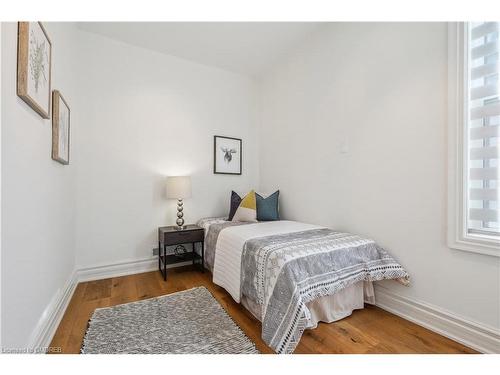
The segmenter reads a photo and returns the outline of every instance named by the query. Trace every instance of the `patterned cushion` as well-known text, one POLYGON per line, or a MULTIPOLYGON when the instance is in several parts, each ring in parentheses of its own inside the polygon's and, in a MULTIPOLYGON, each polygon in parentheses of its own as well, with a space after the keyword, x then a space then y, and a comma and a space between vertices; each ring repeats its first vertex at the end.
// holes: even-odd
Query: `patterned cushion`
POLYGON ((279 220, 279 189, 277 191, 270 195, 266 198, 263 198, 260 194, 256 193, 257 217, 257 221, 274 221, 279 220))
POLYGON ((231 194, 230 207, 230 211, 228 217, 228 221, 232 221, 232 220, 237 209, 240 204, 242 199, 241 198, 236 192, 232 191, 231 194))
POLYGON ((232 219, 233 222, 237 221, 242 222, 257 222, 256 200, 256 196, 254 191, 252 190, 243 198, 232 219))

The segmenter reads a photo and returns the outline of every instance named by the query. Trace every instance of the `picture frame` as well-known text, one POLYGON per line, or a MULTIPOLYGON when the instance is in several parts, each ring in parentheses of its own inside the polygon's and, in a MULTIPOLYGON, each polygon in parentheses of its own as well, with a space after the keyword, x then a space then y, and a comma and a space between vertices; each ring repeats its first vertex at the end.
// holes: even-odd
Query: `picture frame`
POLYGON ((52 116, 52 159, 65 165, 69 164, 70 148, 70 107, 58 90, 54 90, 53 93, 52 103, 53 107, 52 116))
POLYGON ((18 22, 18 45, 17 68, 17 95, 44 119, 50 119, 51 91, 52 45, 47 33, 41 22, 18 22))
POLYGON ((242 173, 242 139, 216 135, 214 138, 214 174, 241 175, 242 173))

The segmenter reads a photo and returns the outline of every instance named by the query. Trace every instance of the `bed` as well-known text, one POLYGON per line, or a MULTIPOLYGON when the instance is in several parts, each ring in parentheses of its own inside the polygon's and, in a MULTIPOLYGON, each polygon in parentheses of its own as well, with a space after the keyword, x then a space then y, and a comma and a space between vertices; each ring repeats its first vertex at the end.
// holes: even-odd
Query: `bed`
POLYGON ((373 282, 384 279, 393 279, 407 285, 409 281, 409 275, 396 260, 372 240, 353 234, 337 232, 324 227, 287 220, 253 223, 228 221, 224 218, 205 218, 197 223, 205 229, 205 267, 212 272, 214 283, 224 288, 236 302, 240 303, 262 322, 262 338, 276 353, 293 353, 305 329, 315 328, 320 320, 328 323, 347 317, 354 310, 363 308, 365 303, 374 303, 373 282))

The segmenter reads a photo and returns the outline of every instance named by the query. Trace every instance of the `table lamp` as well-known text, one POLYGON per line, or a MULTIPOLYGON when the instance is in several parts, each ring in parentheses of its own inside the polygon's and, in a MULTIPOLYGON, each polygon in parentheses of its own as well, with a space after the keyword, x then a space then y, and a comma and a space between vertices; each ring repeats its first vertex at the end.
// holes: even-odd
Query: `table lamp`
POLYGON ((184 224, 183 213, 183 199, 191 197, 191 181, 190 176, 168 176, 166 183, 166 195, 167 199, 177 199, 177 221, 176 219, 177 228, 175 229, 181 230, 185 228, 184 224))

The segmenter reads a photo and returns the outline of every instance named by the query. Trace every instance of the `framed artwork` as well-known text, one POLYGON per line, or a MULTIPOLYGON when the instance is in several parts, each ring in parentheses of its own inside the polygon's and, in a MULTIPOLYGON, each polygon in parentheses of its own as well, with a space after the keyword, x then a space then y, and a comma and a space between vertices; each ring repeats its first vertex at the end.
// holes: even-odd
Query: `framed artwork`
POLYGON ((50 119, 51 81, 51 42, 43 26, 40 22, 18 22, 18 50, 17 73, 17 95, 23 100, 43 118, 50 119))
POLYGON ((69 164, 70 129, 70 108, 58 90, 54 90, 52 100, 53 104, 52 119, 52 159, 66 165, 69 164))
POLYGON ((242 175, 242 139, 220 136, 214 136, 214 174, 225 174, 242 175))

